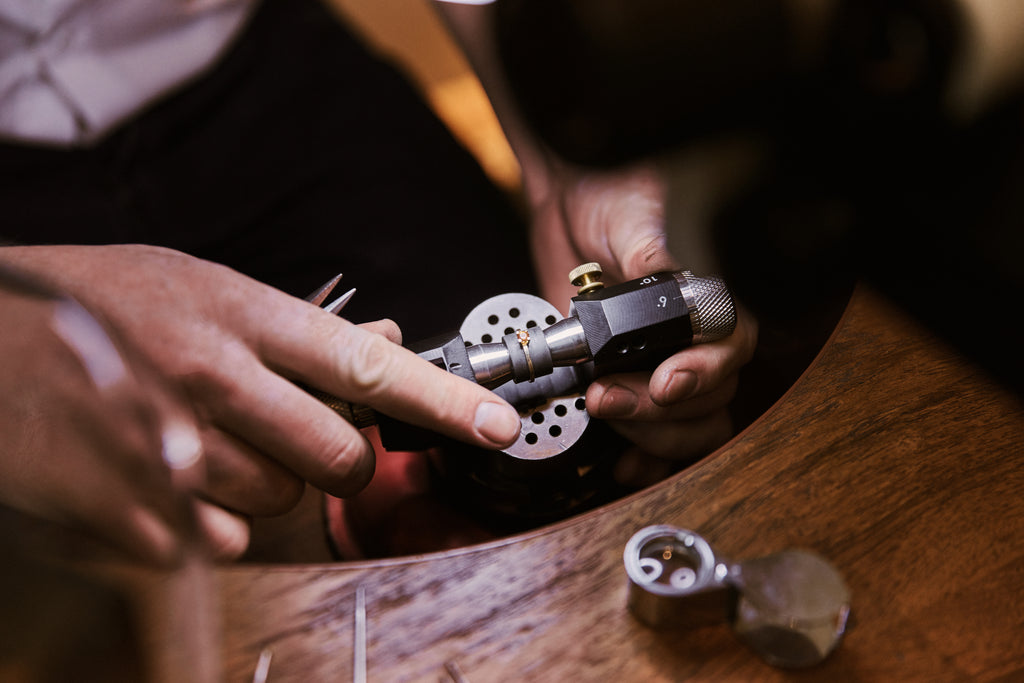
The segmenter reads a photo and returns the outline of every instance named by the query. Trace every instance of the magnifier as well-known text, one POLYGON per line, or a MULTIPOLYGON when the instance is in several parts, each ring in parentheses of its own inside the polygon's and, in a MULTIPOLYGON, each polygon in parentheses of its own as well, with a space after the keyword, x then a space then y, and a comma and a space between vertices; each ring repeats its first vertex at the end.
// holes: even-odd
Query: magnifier
POLYGON ((629 582, 627 605, 635 618, 658 630, 689 628, 728 622, 737 636, 768 663, 780 667, 807 667, 821 662, 838 646, 845 632, 850 609, 850 591, 837 569, 817 553, 799 549, 786 550, 763 557, 731 564, 721 559, 705 539, 693 531, 668 525, 656 525, 643 528, 632 536, 624 549, 624 563, 629 582))

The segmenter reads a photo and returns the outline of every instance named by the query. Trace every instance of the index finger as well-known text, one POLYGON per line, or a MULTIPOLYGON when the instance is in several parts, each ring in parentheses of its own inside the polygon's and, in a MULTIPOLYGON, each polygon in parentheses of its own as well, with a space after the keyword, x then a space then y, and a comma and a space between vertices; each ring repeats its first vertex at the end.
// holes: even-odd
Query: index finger
POLYGON ((472 382, 444 371, 384 337, 297 301, 302 310, 293 312, 291 324, 270 326, 275 332, 262 340, 260 352, 264 362, 288 375, 346 400, 364 404, 397 419, 476 445, 492 449, 506 447, 517 438, 521 424, 518 414, 509 404, 492 392, 472 382))

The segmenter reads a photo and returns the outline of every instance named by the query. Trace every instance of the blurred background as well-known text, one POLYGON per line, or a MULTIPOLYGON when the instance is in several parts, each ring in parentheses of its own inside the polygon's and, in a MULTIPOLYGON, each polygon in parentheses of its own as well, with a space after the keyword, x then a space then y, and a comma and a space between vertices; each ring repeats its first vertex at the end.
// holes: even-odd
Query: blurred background
POLYGON ((484 91, 459 49, 453 42, 431 5, 433 0, 326 0, 330 5, 373 46, 382 54, 389 56, 403 67, 408 75, 422 90, 427 100, 460 141, 473 153, 491 178, 499 185, 512 191, 519 186, 519 167, 502 133, 484 91))

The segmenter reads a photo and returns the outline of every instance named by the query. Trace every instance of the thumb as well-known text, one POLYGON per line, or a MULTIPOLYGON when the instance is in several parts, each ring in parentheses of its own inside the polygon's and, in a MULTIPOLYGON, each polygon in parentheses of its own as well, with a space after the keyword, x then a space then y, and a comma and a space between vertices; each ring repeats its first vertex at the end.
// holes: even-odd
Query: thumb
POLYGON ((658 173, 653 169, 642 167, 631 174, 621 187, 616 210, 607 212, 606 217, 613 222, 607 226, 608 246, 615 260, 618 273, 623 279, 635 279, 655 272, 678 269, 677 263, 668 250, 665 228, 664 201, 666 188, 658 173))
POLYGON ((629 280, 643 277, 656 272, 677 270, 679 267, 677 262, 667 249, 667 241, 664 231, 660 229, 654 230, 643 224, 630 231, 621 231, 629 233, 619 246, 613 244, 612 248, 618 262, 623 280, 629 280))

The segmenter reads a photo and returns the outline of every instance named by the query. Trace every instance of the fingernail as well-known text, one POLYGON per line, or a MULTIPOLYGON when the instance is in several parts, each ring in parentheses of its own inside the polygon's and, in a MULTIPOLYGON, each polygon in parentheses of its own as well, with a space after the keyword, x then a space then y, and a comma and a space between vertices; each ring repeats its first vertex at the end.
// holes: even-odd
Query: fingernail
POLYGON ((638 406, 638 398, 634 391, 620 385, 610 385, 599 400, 597 416, 606 418, 623 417, 634 414, 638 406))
POLYGON ((474 425, 479 434, 496 445, 504 447, 510 444, 517 438, 521 425, 520 418, 513 408, 494 403, 486 402, 479 405, 476 411, 474 425))
POLYGON ((691 396, 697 388, 697 377, 695 373, 689 370, 681 370, 673 373, 665 383, 662 393, 662 403, 667 404, 683 400, 691 396))

